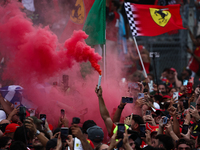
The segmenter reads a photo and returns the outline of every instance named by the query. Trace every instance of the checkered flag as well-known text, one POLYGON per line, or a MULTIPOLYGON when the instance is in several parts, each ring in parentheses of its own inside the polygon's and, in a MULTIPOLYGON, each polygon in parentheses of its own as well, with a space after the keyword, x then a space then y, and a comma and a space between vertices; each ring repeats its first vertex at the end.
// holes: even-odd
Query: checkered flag
POLYGON ((125 2, 124 5, 127 16, 127 18, 129 22, 130 27, 132 34, 133 37, 137 36, 138 32, 137 34, 136 26, 134 21, 133 12, 132 11, 130 2, 125 2))

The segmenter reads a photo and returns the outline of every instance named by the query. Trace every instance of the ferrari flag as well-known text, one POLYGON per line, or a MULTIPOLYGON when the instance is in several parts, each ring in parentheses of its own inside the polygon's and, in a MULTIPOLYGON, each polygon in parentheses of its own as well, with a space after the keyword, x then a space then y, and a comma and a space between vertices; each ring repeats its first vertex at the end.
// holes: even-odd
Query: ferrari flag
POLYGON ((125 4, 125 8, 131 31, 133 36, 155 36, 174 30, 181 29, 185 29, 182 24, 182 21, 180 13, 180 6, 179 4, 175 5, 159 6, 155 5, 144 5, 134 4, 127 2, 125 4))

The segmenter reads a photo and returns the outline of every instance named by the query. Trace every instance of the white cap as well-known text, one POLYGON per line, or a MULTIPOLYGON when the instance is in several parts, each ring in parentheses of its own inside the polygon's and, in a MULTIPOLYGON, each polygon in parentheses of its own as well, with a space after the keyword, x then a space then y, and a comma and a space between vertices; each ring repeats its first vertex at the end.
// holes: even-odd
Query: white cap
POLYGON ((0 110, 0 121, 4 120, 5 118, 6 120, 6 113, 2 110, 0 110))
POLYGON ((158 103, 154 102, 153 104, 155 108, 156 109, 160 109, 160 105, 158 103))

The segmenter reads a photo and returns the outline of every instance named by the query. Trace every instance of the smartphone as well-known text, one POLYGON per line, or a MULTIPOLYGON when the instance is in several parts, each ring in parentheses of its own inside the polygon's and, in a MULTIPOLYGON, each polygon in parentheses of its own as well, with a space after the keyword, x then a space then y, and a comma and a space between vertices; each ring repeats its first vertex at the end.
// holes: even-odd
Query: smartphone
POLYGON ((131 97, 122 97, 122 103, 133 103, 133 98, 131 97))
POLYGON ((24 106, 20 106, 19 109, 19 117, 22 123, 24 122, 26 115, 26 108, 24 106))
POLYGON ((164 117, 163 122, 164 125, 167 124, 168 120, 168 117, 164 117))
POLYGON ((22 103, 18 102, 14 102, 14 108, 15 108, 22 103))
POLYGON ((40 114, 40 118, 42 121, 41 125, 42 123, 43 127, 45 125, 46 115, 47 114, 40 114))
POLYGON ((189 126, 190 125, 187 125, 183 124, 182 131, 183 134, 187 134, 189 126))
POLYGON ((188 80, 184 80, 183 82, 183 86, 187 86, 188 82, 188 80))
POLYGON ((191 106, 194 106, 192 107, 196 108, 196 102, 190 102, 190 108, 193 109, 191 106))
MULTIPOLYGON (((178 92, 174 92, 173 95, 173 99, 176 100, 178 100, 178 92), (174 99, 174 98, 175 98, 176 99, 174 99)), ((177 102, 176 101, 176 103, 177 103, 177 102)))
POLYGON ((138 99, 143 98, 144 98, 144 93, 138 93, 138 99))
POLYGON ((117 139, 123 139, 123 135, 125 132, 125 128, 124 124, 118 124, 117 127, 118 125, 117 135, 117 139))
POLYGON ((151 110, 146 110, 146 115, 150 115, 151 114, 151 110))
POLYGON ((144 124, 140 124, 140 128, 139 126, 140 130, 140 135, 141 137, 145 137, 145 135, 146 125, 144 124))
POLYGON ((62 142, 66 142, 67 138, 68 140, 69 128, 67 127, 61 127, 61 138, 62 142))
POLYGON ((72 120, 72 123, 75 124, 79 124, 80 122, 80 118, 76 117, 75 116, 72 120))
POLYGON ((61 109, 61 117, 64 118, 65 114, 65 110, 63 109, 61 109))
POLYGON ((183 105, 184 109, 188 109, 188 100, 183 100, 183 105))

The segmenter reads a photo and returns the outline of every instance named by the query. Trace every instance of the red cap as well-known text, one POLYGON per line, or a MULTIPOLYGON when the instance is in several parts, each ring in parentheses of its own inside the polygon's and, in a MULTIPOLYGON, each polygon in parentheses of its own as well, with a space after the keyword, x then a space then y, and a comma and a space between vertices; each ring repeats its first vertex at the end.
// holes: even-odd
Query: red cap
POLYGON ((172 68, 168 69, 171 71, 176 72, 176 69, 172 68))
POLYGON ((151 131, 151 133, 156 132, 158 132, 159 128, 160 127, 156 128, 153 128, 151 131))
POLYGON ((168 95, 165 95, 161 98, 164 99, 170 99, 172 98, 168 95))
POLYGON ((152 126, 148 123, 146 123, 146 129, 150 130, 152 134, 152 132, 157 132, 158 131, 159 125, 153 126, 152 126))
POLYGON ((138 45, 138 46, 140 52, 143 48, 144 50, 144 46, 142 45, 138 45))
POLYGON ((15 123, 10 123, 12 124, 9 124, 6 126, 4 134, 9 133, 15 132, 15 131, 19 126, 19 125, 15 123))

